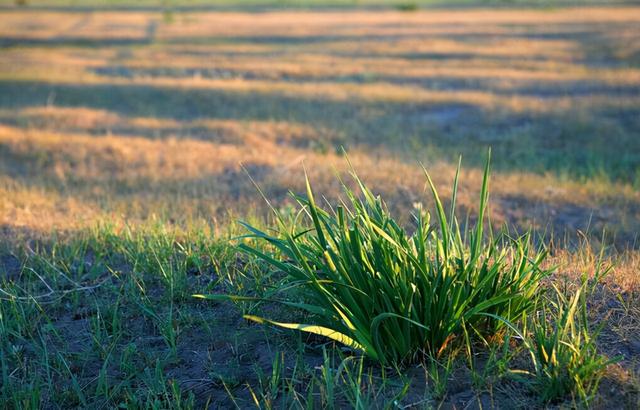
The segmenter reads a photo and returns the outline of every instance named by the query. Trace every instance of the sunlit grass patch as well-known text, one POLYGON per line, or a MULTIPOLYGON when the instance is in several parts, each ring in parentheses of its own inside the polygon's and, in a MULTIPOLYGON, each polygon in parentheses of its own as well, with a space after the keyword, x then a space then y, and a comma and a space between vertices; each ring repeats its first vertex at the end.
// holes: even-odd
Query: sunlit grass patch
MULTIPOLYGON (((380 197, 376 197, 352 171, 361 196, 344 185, 345 201, 335 206, 320 207, 316 202, 308 179, 306 197, 296 197, 299 207, 298 217, 290 221, 279 218, 273 235, 248 225, 249 237, 269 242, 279 254, 273 255, 245 244, 240 244, 240 249, 261 259, 288 276, 281 289, 299 291, 304 303, 284 302, 312 313, 312 324, 290 324, 249 316, 249 319, 326 336, 355 349, 382 363, 396 363, 413 360, 421 351, 438 358, 450 344, 460 344, 465 332, 485 338, 490 337, 503 327, 503 321, 510 322, 530 313, 535 306, 540 280, 549 273, 541 268, 546 252, 533 249, 528 236, 512 238, 502 232, 496 235, 486 230, 485 221, 488 200, 489 166, 486 162, 475 228, 461 227, 455 212, 458 177, 455 178, 450 211, 446 214, 430 176, 426 174, 436 205, 437 226, 431 223, 431 213, 417 209, 414 233, 409 233, 394 220, 380 197)), ((213 295, 204 298, 224 299, 229 297, 213 295)))
POLYGON ((455 358, 461 353, 467 358, 473 382, 479 387, 513 378, 539 396, 534 403, 571 402, 577 405, 589 405, 597 395, 600 382, 615 361, 602 354, 596 343, 604 322, 596 331, 590 326, 586 301, 612 267, 603 262, 604 251, 596 256, 585 241, 578 256, 592 266, 585 266, 581 286, 574 293, 557 287, 556 266, 550 265, 545 248, 534 246, 529 235, 511 237, 506 230, 498 232, 485 228, 489 189, 489 166, 487 161, 483 176, 478 213, 460 224, 455 213, 458 173, 455 178, 450 207, 446 212, 428 173, 427 179, 435 204, 435 223, 431 223, 430 214, 418 206, 410 232, 396 222, 379 196, 375 196, 352 169, 355 191, 342 182, 345 197, 338 205, 318 206, 308 178, 306 196, 294 195, 299 209, 285 214, 274 208, 275 227, 268 230, 243 223, 249 233, 240 237, 239 250, 271 267, 273 285, 260 294, 197 294, 198 298, 256 304, 249 309, 256 312, 260 303, 274 303, 305 312, 305 322, 292 322, 248 314, 243 317, 252 321, 313 334, 338 343, 383 365, 400 369, 420 362, 432 385, 428 400, 445 397, 450 374, 460 367, 455 358), (478 352, 486 356, 481 365, 476 367, 478 352), (530 366, 518 367, 528 357, 530 366), (588 270, 592 277, 587 281, 588 270))
POLYGON ((525 326, 525 333, 530 329, 531 335, 525 344, 534 364, 535 386, 544 401, 553 401, 572 393, 587 405, 594 397, 607 366, 617 360, 609 360, 598 353, 595 341, 600 331, 592 332, 587 316, 586 297, 588 286, 584 285, 573 294, 568 296, 554 286, 552 296, 544 300, 540 307, 540 311, 525 326))

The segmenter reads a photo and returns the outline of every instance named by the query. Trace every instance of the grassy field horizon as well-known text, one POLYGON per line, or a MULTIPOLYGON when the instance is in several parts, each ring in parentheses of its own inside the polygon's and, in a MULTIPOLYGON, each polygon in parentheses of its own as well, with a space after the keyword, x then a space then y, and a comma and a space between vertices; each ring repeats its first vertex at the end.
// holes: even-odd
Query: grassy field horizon
POLYGON ((28 0, 24 1, 8 0, 0 0, 0 7, 19 9, 32 7, 41 8, 68 8, 82 11, 87 9, 122 8, 131 9, 150 8, 173 9, 180 11, 196 8, 202 10, 208 8, 223 8, 235 10, 245 10, 253 8, 257 10, 285 8, 294 9, 316 9, 331 8, 352 9, 356 8, 397 9, 409 12, 415 11, 420 8, 473 8, 477 9, 485 7, 493 9, 500 8, 538 8, 547 9, 573 7, 598 6, 613 6, 638 5, 638 0, 447 0, 416 0, 412 1, 400 0, 244 0, 237 1, 227 0, 141 0, 137 1, 125 0, 28 0))

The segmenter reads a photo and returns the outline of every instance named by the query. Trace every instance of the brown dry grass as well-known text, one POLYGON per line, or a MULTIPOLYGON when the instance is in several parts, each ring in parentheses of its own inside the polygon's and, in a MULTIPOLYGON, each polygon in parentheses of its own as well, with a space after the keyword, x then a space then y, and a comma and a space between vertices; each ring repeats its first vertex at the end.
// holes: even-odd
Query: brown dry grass
MULTIPOLYGON (((144 118, 125 120, 108 113, 82 111, 81 122, 69 120, 69 109, 36 111, 40 127, 52 122, 68 132, 22 130, 6 126, 0 128, 0 143, 3 147, 5 182, 5 207, 13 210, 4 215, 4 224, 22 226, 36 226, 52 230, 73 226, 78 218, 90 221, 89 215, 105 217, 115 210, 123 211, 122 218, 143 220, 153 215, 184 221, 206 217, 208 211, 215 210, 214 216, 221 217, 230 208, 236 209, 239 203, 250 208, 262 202, 240 168, 241 162, 264 187, 268 195, 281 202, 287 189, 303 191, 302 164, 306 165, 319 191, 329 197, 336 197, 340 190, 332 176, 333 169, 344 172, 347 166, 344 158, 333 153, 319 153, 304 147, 318 135, 306 126, 287 123, 251 123, 242 125, 227 121, 199 121, 191 125, 207 135, 207 139, 180 139, 172 135, 151 139, 140 136, 111 134, 100 137, 79 133, 78 128, 107 127, 135 132, 141 127, 148 131, 159 125, 186 128, 185 124, 166 123, 144 118), (38 206, 26 206, 20 199, 30 185, 52 195, 41 195, 38 206), (60 209, 60 196, 74 200, 63 207, 67 213, 49 218, 50 213, 60 209), (86 204, 95 210, 87 215, 86 204)), ((518 225, 554 228, 559 231, 585 229, 590 218, 594 230, 606 227, 624 232, 638 218, 634 212, 640 200, 636 191, 624 184, 616 185, 595 181, 581 183, 528 173, 494 174, 492 209, 495 221, 518 225)), ((414 202, 426 201, 424 179, 417 164, 406 163, 390 152, 380 151, 376 157, 355 149, 349 155, 355 167, 370 184, 400 212, 410 210, 414 202)), ((480 171, 472 170, 463 172, 460 199, 461 206, 472 210, 481 178, 480 171)), ((452 165, 440 162, 427 164, 434 174, 436 182, 445 189, 455 173, 452 165)))
MULTIPOLYGON (((239 166, 242 161, 280 202, 288 189, 301 189, 301 162, 305 163, 326 196, 336 196, 336 186, 330 182, 333 167, 344 169, 344 160, 336 153, 343 144, 360 172, 403 214, 424 197, 418 160, 437 170, 437 183, 446 185, 452 174, 451 160, 461 151, 472 165, 478 164, 487 145, 493 145, 499 172, 494 177, 493 219, 522 227, 549 228, 561 236, 589 227, 596 233, 606 226, 612 240, 624 248, 634 243, 640 209, 640 197, 634 186, 636 158, 619 170, 611 164, 620 149, 632 156, 639 106, 640 68, 637 64, 640 11, 636 8, 590 8, 550 10, 443 10, 413 13, 352 11, 348 12, 178 13, 170 24, 157 12, 98 12, 88 13, 13 11, 0 13, 0 38, 5 47, 0 55, 1 103, 0 155, 2 159, 3 224, 49 230, 88 224, 99 218, 144 219, 159 214, 170 220, 221 218, 228 209, 253 208, 259 201, 239 166), (602 163, 604 178, 580 160, 579 149, 602 163), (572 176, 573 168, 588 177, 572 176), (568 164, 558 159, 567 151, 568 164)), ((470 210, 479 172, 472 169, 466 173, 461 205, 470 210)))

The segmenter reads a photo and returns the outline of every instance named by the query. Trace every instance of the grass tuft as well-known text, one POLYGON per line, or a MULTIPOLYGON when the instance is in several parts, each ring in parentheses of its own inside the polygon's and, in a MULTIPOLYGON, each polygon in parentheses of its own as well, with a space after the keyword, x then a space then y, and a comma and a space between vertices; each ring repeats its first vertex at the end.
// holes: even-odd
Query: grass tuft
POLYGON ((589 287, 586 282, 569 298, 554 285, 552 289, 553 296, 544 299, 537 314, 531 317, 524 327, 525 333, 529 332, 529 338, 525 344, 534 364, 535 386, 544 402, 554 401, 570 395, 579 398, 584 404, 588 404, 596 393, 600 382, 608 365, 616 362, 618 358, 608 359, 598 353, 595 342, 600 329, 591 332, 587 315, 586 296, 589 287))
MULTIPOLYGON (((532 249, 529 235, 513 238, 503 233, 496 236, 484 227, 489 194, 489 158, 487 158, 475 226, 462 227, 455 214, 455 202, 460 166, 455 178, 450 210, 447 214, 429 175, 425 173, 436 207, 434 224, 430 212, 418 212, 415 216, 415 229, 411 234, 396 222, 379 196, 375 196, 352 169, 351 175, 361 195, 343 184, 346 200, 335 207, 317 205, 308 177, 306 197, 293 195, 299 207, 298 219, 284 221, 275 210, 277 224, 272 235, 246 223, 248 237, 270 244, 277 252, 270 253, 245 242, 238 247, 245 253, 256 256, 274 268, 285 273, 285 283, 270 298, 310 312, 313 324, 281 323, 251 316, 247 319, 324 336, 361 351, 371 358, 385 364, 413 361, 423 352, 436 359, 451 345, 464 342, 466 332, 486 339, 504 328, 504 321, 510 322, 530 313, 535 307, 540 282, 549 272, 541 268, 547 252, 532 249), (303 302, 290 302, 294 297, 303 302)), ((231 299, 228 295, 199 295, 211 299, 231 299)))

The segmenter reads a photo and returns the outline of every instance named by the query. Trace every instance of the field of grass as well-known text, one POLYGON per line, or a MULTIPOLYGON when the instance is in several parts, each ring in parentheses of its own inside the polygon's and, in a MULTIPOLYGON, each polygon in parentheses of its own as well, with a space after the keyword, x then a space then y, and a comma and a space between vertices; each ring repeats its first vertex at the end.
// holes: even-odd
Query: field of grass
MULTIPOLYGON (((195 10, 201 2, 175 1, 163 10, 148 2, 136 10, 104 9, 120 2, 80 1, 30 2, 30 8, 14 8, 5 0, 0 11, 0 408, 318 408, 475 408, 554 407, 637 408, 640 404, 640 244, 640 8, 632 5, 537 8, 440 8, 412 11, 360 8, 344 10, 195 10), (434 334, 442 322, 404 330, 423 347, 394 338, 390 324, 370 326, 367 320, 394 304, 393 288, 468 292, 470 301, 487 285, 481 279, 490 272, 514 272, 515 263, 537 278, 518 316, 499 304, 474 313, 442 315, 452 323, 448 332, 434 334), (304 167, 321 209, 332 210, 346 192, 367 193, 357 180, 346 178, 347 192, 335 174, 347 177, 349 162, 372 192, 383 197, 388 210, 369 202, 347 214, 350 230, 333 211, 321 215, 324 225, 298 211, 300 204, 287 193, 308 196, 304 167), (332 291, 330 309, 343 302, 365 325, 355 333, 340 316, 301 311, 299 304, 327 290, 313 276, 329 275, 341 265, 350 266, 336 281, 356 293, 332 291), (361 342, 346 347, 333 339, 244 320, 243 315, 293 323, 319 323, 361 342), (437 207, 420 164, 426 167, 445 209, 452 205, 465 235, 458 241, 454 222, 439 223, 437 207), (376 283, 353 277, 393 271, 401 277, 373 304, 376 283), (487 148, 493 153, 486 230, 472 230, 484 222, 481 197, 487 148), (469 278, 470 291, 460 279, 441 289, 436 278, 441 274, 469 278), (429 209, 436 232, 421 234, 423 211, 429 209), (342 244, 357 237, 370 260, 342 244), (239 220, 250 222, 260 233, 248 238, 239 220), (463 159, 456 196, 452 187, 460 154, 463 159), (527 258, 497 257, 525 247, 527 258), (549 253, 538 265, 530 265, 543 246, 549 253), (214 301, 197 299, 192 294, 217 295, 214 301), (335 248, 319 239, 324 235, 335 238, 335 248), (545 347, 555 349, 554 359, 545 358, 545 347), (292 237, 289 228, 311 232, 292 237), (529 239, 511 239, 529 230, 529 239), (267 206, 254 181, 273 207, 267 206), (501 235, 506 224, 512 238, 501 235)), ((506 304, 504 287, 486 297, 506 304)))

